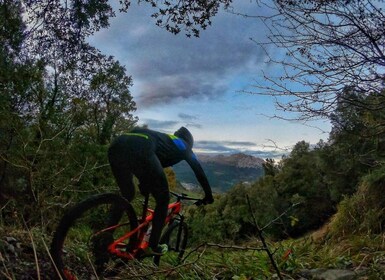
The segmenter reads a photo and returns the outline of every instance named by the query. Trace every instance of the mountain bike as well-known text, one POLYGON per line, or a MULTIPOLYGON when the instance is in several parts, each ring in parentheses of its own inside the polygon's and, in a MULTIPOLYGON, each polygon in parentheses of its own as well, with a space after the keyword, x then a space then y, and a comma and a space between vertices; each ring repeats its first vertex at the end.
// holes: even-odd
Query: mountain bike
MULTIPOLYGON (((50 250, 55 271, 61 278, 69 280, 76 279, 96 279, 100 276, 104 277, 118 274, 121 267, 129 261, 142 259, 144 250, 150 245, 148 243, 154 211, 148 207, 149 196, 145 196, 141 217, 138 219, 132 204, 118 194, 105 193, 95 195, 84 200, 75 205, 66 212, 60 221, 54 234, 50 250)), ((195 201, 195 205, 201 205, 201 200, 182 194, 170 192, 177 199, 168 205, 168 212, 165 222, 165 226, 159 244, 167 244, 169 248, 168 257, 173 254, 177 261, 182 260, 187 245, 188 229, 181 212, 183 200, 195 201)), ((154 256, 154 264, 159 265, 161 256, 154 256)))

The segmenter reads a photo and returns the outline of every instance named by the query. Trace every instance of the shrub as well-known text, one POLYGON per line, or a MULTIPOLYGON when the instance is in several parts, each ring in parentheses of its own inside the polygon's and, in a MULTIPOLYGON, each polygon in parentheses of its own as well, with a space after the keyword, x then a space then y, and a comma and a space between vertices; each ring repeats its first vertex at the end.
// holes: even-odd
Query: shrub
POLYGON ((339 204, 338 211, 333 220, 331 226, 331 234, 336 237, 360 233, 379 233, 383 232, 385 223, 385 200, 383 194, 385 187, 385 167, 380 167, 369 174, 363 177, 360 184, 357 192, 350 197, 347 197, 339 204))

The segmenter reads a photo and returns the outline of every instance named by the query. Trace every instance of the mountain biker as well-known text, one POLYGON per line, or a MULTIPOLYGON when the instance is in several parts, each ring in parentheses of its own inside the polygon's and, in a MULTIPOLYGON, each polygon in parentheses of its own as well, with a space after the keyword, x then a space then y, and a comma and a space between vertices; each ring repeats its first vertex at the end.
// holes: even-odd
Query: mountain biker
POLYGON ((129 133, 119 136, 114 140, 109 148, 108 153, 109 160, 112 171, 122 194, 127 200, 131 201, 135 195, 135 189, 133 181, 133 174, 139 179, 139 190, 145 196, 151 193, 155 199, 156 204, 149 243, 149 247, 144 255, 161 255, 167 252, 167 245, 163 244, 159 245, 159 240, 166 216, 169 200, 169 194, 168 183, 163 168, 171 166, 183 160, 187 162, 194 172, 197 179, 204 191, 205 195, 201 202, 204 204, 209 204, 213 203, 212 191, 206 176, 197 158, 192 150, 194 140, 193 137, 187 128, 181 127, 172 135, 159 132, 144 128, 136 128, 129 133))

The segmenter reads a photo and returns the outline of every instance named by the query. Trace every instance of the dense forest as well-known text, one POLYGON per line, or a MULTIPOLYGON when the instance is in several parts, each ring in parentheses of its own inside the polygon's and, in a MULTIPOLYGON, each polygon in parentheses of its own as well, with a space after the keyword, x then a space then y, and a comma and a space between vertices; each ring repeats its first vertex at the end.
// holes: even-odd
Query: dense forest
POLYGON ((346 234, 361 232, 381 233, 384 229, 384 201, 381 196, 385 179, 383 162, 385 135, 381 127, 383 122, 384 111, 380 109, 378 111, 368 110, 365 104, 382 107, 385 101, 383 95, 373 96, 363 98, 360 94, 346 91, 350 99, 356 99, 363 107, 359 108, 347 103, 340 101, 333 115, 333 129, 327 142, 321 141, 313 147, 308 143, 301 141, 296 144, 290 154, 277 162, 271 159, 267 159, 264 165, 264 177, 250 186, 240 184, 233 187, 226 195, 219 197, 210 210, 193 211, 192 215, 197 224, 211 224, 221 230, 215 231, 197 225, 195 237, 211 236, 217 242, 224 239, 239 241, 250 235, 256 234, 250 219, 250 211, 244 198, 248 195, 253 202, 253 209, 261 224, 267 224, 289 208, 288 213, 266 230, 275 238, 298 237, 325 224, 339 209, 339 214, 354 215, 353 217, 345 216, 340 218, 339 226, 344 227, 339 229, 346 234), (223 218, 217 221, 218 215, 223 218))
MULTIPOLYGON (((299 121, 322 117, 330 120, 332 127, 328 140, 313 145, 300 140, 288 155, 279 160, 265 159, 264 176, 251 184, 236 184, 226 194, 217 195, 214 203, 203 208, 189 207, 186 213, 191 227, 191 246, 206 242, 241 244, 256 236, 258 228, 250 217, 254 216, 268 240, 279 241, 300 238, 328 223, 328 237, 338 241, 351 237, 374 239, 383 236, 385 223, 385 199, 383 195, 385 184, 385 97, 384 82, 385 50, 384 15, 382 9, 368 0, 299 1, 273 1, 282 21, 271 18, 261 18, 266 23, 278 28, 272 28, 271 44, 287 50, 292 62, 271 61, 299 70, 292 76, 282 77, 282 85, 272 81, 272 86, 265 88, 258 87, 265 94, 289 95, 293 97, 290 102, 276 104, 283 110, 293 112, 299 121), (285 79, 293 80, 306 86, 304 91, 284 88, 285 79), (296 35, 285 37, 289 29, 296 35), (288 30, 278 30, 285 25, 288 30)), ((108 28, 109 20, 116 13, 107 1, 6 1, 0 1, 0 222, 1 230, 0 240, 18 230, 33 229, 49 243, 52 232, 66 208, 91 194, 117 190, 107 162, 106 151, 112 138, 135 127, 138 119, 135 115, 136 105, 130 92, 133 80, 120 62, 89 45, 86 39, 102 28, 108 28)), ((210 19, 222 8, 228 8, 232 0, 202 1, 157 1, 141 1, 153 6, 158 25, 170 32, 196 36, 210 26, 210 19)), ((4 246, 0 244, 0 259, 6 269, 1 273, 11 279, 4 246)), ((178 188, 173 170, 167 170, 171 188, 178 188)), ((368 253, 364 260, 373 265, 379 260, 368 253)), ((129 8, 130 1, 121 1, 121 12, 129 8)), ((283 268, 288 274, 301 265, 283 268)), ((215 272, 208 272, 208 279, 214 279, 215 272)), ((249 277, 233 279, 260 279, 250 274, 249 277)), ((234 268, 230 275, 241 275, 234 268)), ((219 279, 231 279, 228 275, 219 279)))

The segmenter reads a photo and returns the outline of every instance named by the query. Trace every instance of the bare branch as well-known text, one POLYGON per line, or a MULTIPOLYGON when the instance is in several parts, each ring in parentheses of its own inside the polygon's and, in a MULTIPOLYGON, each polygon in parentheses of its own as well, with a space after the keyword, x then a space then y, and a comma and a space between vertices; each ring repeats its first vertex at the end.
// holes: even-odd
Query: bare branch
POLYGON ((381 7, 381 1, 301 1, 278 1, 262 1, 269 12, 265 15, 249 16, 258 19, 262 22, 269 33, 267 42, 254 40, 267 54, 269 64, 276 67, 279 73, 275 77, 269 73, 263 73, 264 82, 256 82, 253 93, 277 97, 276 107, 282 111, 300 113, 298 119, 304 121, 316 118, 329 118, 336 106, 337 99, 347 86, 355 88, 366 95, 379 93, 384 88, 385 70, 385 15, 381 7), (277 48, 285 52, 285 56, 280 52, 276 52, 277 48))
POLYGON ((207 246, 212 247, 216 247, 224 249, 230 249, 243 250, 260 251, 266 251, 266 249, 265 248, 257 247, 244 246, 230 245, 226 245, 211 243, 206 243, 207 246))
POLYGON ((293 204, 287 209, 277 217, 271 221, 262 228, 259 230, 263 231, 267 228, 269 227, 277 221, 279 220, 295 207, 301 203, 295 203, 293 204))
POLYGON ((246 195, 246 198, 247 202, 253 221, 254 224, 257 230, 257 233, 263 245, 263 248, 266 252, 267 253, 271 263, 277 273, 278 278, 282 280, 283 279, 280 272, 279 268, 274 259, 273 253, 270 250, 264 237, 262 229, 261 230, 258 224, 252 208, 251 205, 250 200, 248 195, 246 195))

